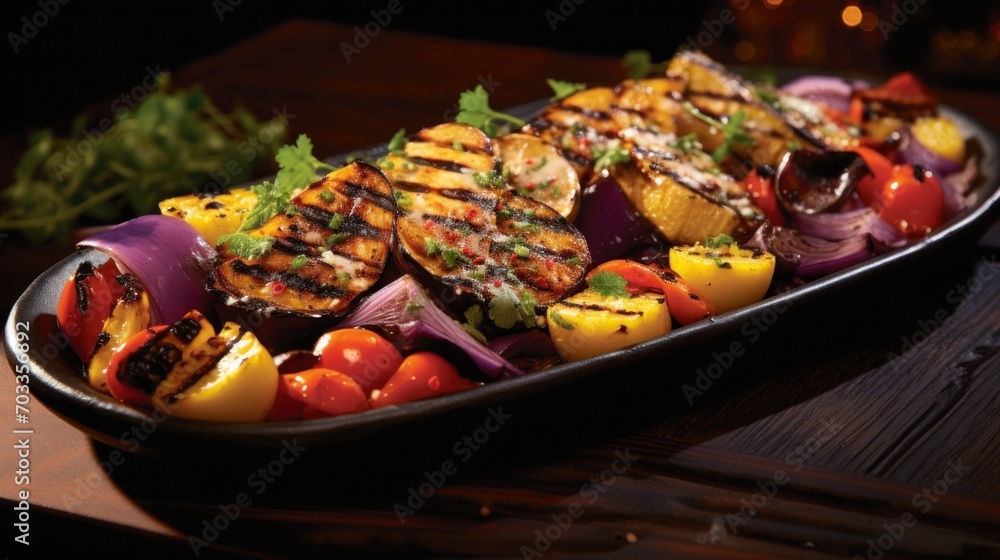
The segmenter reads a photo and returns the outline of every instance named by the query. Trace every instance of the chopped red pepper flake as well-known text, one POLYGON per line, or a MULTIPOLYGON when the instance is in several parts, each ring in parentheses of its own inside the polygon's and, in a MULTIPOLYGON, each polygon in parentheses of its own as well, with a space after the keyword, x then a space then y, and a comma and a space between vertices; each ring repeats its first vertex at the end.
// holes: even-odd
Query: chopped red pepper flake
POLYGON ((433 228, 435 226, 435 222, 433 220, 429 219, 424 224, 425 229, 429 230, 433 228))
POLYGON ((470 258, 474 256, 474 252, 468 247, 462 247, 462 252, 466 257, 470 257, 470 258))
POLYGON ((445 237, 449 242, 453 242, 458 239, 458 233, 453 230, 448 230, 450 231, 446 232, 445 237))
POLYGON ((547 279, 542 276, 536 278, 535 284, 540 288, 543 289, 550 289, 550 285, 547 279))
POLYGON ((477 265, 480 264, 484 263, 486 259, 484 256, 478 256, 474 258, 472 262, 477 265))
POLYGON ((582 138, 580 138, 579 142, 581 146, 588 146, 590 142, 588 138, 584 137, 582 138))
POLYGON ((271 291, 273 295, 279 295, 285 292, 287 287, 284 283, 276 281, 271 284, 271 291))
POLYGON ((514 262, 517 260, 518 256, 514 253, 513 252, 510 256, 510 262, 514 262))
POLYGON ((502 285, 502 281, 498 279, 494 280, 493 284, 495 287, 499 287, 502 285))
POLYGON ((534 190, 535 186, 535 183, 531 181, 527 181, 524 186, 528 190, 534 190))
POLYGON ((478 209, 476 208, 469 208, 466 213, 466 219, 467 221, 471 221, 475 219, 478 214, 478 209))
POLYGON ((525 164, 530 165, 534 164, 533 163, 533 160, 529 158, 525 160, 525 164))
POLYGON ((552 270, 554 264, 552 260, 553 259, 546 259, 544 262, 545 267, 549 270, 552 270))
POLYGON ((496 210, 499 211, 503 211, 505 206, 503 202, 498 202, 496 206, 496 210))

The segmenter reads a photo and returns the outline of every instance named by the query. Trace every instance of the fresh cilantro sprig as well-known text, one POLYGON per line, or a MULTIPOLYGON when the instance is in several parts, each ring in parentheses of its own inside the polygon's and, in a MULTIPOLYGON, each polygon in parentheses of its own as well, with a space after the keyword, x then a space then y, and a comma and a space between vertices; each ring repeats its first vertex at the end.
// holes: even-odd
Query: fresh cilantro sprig
POLYGON ((461 324, 464 329, 481 343, 486 344, 487 340, 486 336, 481 332, 480 327, 484 319, 483 308, 479 305, 475 305, 468 308, 464 313, 466 322, 461 324))
POLYGON ((668 66, 669 62, 666 61, 653 64, 651 55, 648 51, 642 50, 630 50, 625 53, 622 60, 622 67, 626 69, 628 76, 633 79, 640 79, 648 76, 654 73, 660 73, 665 72, 668 66))
POLYGON ((507 329, 511 328, 520 321, 525 327, 532 328, 535 324, 535 312, 536 302, 532 293, 526 290, 522 291, 520 295, 508 285, 504 284, 494 293, 494 297, 490 300, 488 313, 489 317, 498 327, 507 329))
POLYGON ((707 236, 705 244, 706 247, 715 249, 728 246, 735 242, 734 238, 727 234, 723 233, 716 236, 707 236))
POLYGON ((586 83, 575 83, 548 78, 546 81, 549 86, 553 90, 554 94, 550 99, 550 101, 555 102, 560 100, 586 88, 586 83))
POLYGON ((706 115, 699 110, 689 101, 685 101, 683 106, 692 116, 720 130, 723 135, 723 142, 712 154, 712 159, 717 163, 723 161, 731 152, 734 144, 749 146, 756 144, 756 140, 740 127, 747 117, 745 112, 740 110, 729 116, 727 122, 723 123, 706 115))
POLYGON ((608 298, 613 297, 618 298, 627 297, 628 293, 626 290, 627 282, 623 276, 609 271, 600 271, 587 279, 588 287, 604 297, 608 298))
POLYGON ((407 141, 405 128, 400 128, 393 136, 390 140, 387 147, 391 153, 398 155, 402 155, 407 141))
POLYGON ((615 146, 597 147, 593 148, 592 152, 594 157, 594 168, 595 172, 599 173, 620 163, 624 163, 630 161, 630 151, 620 146, 614 145, 615 146))
POLYGON ((498 137, 511 131, 513 127, 520 128, 526 124, 524 120, 512 115, 493 110, 489 104, 489 94, 480 83, 475 89, 462 92, 459 98, 459 106, 460 110, 455 119, 456 122, 469 124, 481 129, 490 137, 498 137))

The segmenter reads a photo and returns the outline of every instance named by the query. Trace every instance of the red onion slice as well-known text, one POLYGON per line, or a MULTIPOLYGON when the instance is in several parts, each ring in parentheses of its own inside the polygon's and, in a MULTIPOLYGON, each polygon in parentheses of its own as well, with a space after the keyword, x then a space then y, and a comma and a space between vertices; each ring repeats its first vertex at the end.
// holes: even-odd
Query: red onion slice
POLYGON ((956 173, 962 170, 962 164, 937 154, 922 144, 912 132, 911 127, 905 126, 899 132, 898 152, 903 161, 932 171, 941 177, 956 173))
POLYGON ((642 244, 650 241, 653 237, 653 230, 638 213, 614 179, 606 178, 584 189, 580 210, 573 224, 586 239, 593 263, 600 263, 620 257, 642 244))
POLYGON ((848 112, 853 87, 844 80, 836 77, 811 75, 802 77, 792 81, 781 87, 781 91, 815 103, 820 103, 839 111, 848 112))
POLYGON ((879 217, 877 213, 870 208, 865 207, 859 209, 843 212, 816 214, 795 214, 792 219, 796 229, 802 234, 831 241, 840 241, 861 235, 869 235, 873 238, 877 252, 883 252, 889 249, 900 247, 906 243, 906 239, 900 231, 879 217))
POLYGON ((437 306, 412 276, 404 275, 370 296, 355 311, 339 324, 338 328, 369 326, 393 327, 398 329, 400 337, 405 340, 418 340, 427 338, 449 342, 467 355, 485 375, 493 379, 519 377, 525 373, 472 337, 458 322, 437 306))
POLYGON ((171 324, 195 308, 207 316, 214 316, 214 298, 206 289, 207 271, 216 255, 215 251, 191 225, 180 219, 161 215, 144 215, 101 231, 79 242, 77 247, 90 247, 106 253, 114 260, 121 271, 133 273, 141 281, 150 297, 152 324, 171 324))

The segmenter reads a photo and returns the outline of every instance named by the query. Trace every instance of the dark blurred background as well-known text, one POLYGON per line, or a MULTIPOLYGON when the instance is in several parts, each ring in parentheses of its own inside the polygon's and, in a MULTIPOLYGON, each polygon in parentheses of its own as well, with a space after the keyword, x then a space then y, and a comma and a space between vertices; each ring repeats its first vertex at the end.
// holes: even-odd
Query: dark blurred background
MULTIPOLYGON (((708 53, 725 62, 752 65, 807 66, 880 75, 901 69, 914 70, 935 86, 1000 91, 1000 3, 927 0, 721 0, 694 2, 627 3, 598 0, 546 0, 526 9, 503 3, 464 3, 429 5, 405 10, 392 20, 391 29, 616 56, 629 49, 648 49, 657 60, 667 58, 682 42, 709 43, 708 53), (733 22, 724 22, 727 8, 733 22)), ((61 0, 17 0, 5 2, 0 19, 7 41, 3 51, 8 103, 0 134, 64 121, 95 101, 107 99, 135 84, 137 70, 152 60, 160 61, 165 69, 173 70, 291 18, 309 18, 363 25, 372 20, 371 10, 384 9, 389 2, 307 2, 296 0, 256 4, 248 0, 205 0, 198 2, 149 2, 61 0), (24 19, 40 23, 34 35, 24 19), (59 12, 47 18, 44 8, 59 12)), ((400 53, 400 64, 406 63, 405 53, 400 53)))

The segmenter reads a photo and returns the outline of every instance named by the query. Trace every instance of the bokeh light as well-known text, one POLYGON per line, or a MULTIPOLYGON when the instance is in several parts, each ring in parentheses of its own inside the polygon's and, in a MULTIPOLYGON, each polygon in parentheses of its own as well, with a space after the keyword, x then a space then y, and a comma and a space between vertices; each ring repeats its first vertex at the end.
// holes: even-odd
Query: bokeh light
POLYGON ((857 6, 852 5, 845 7, 841 15, 842 20, 847 26, 852 27, 858 26, 862 22, 863 16, 861 9, 857 6))

